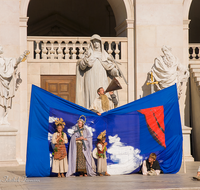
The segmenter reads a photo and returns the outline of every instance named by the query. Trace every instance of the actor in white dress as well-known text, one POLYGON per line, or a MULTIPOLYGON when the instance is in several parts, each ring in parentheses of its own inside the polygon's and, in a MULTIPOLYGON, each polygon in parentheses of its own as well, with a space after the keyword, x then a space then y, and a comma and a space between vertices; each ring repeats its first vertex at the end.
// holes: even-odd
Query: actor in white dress
POLYGON ((55 144, 54 153, 52 168, 52 172, 54 173, 58 173, 58 177, 65 177, 64 174, 65 173, 68 171, 68 167, 67 154, 65 144, 69 143, 68 142, 68 139, 66 134, 63 132, 62 131, 64 127, 65 123, 65 121, 64 123, 61 117, 60 121, 58 118, 55 122, 57 130, 58 131, 54 133, 52 137, 52 143, 55 144))
POLYGON ((89 109, 91 105, 98 96, 97 92, 96 91, 98 87, 102 87, 105 89, 108 87, 109 83, 109 77, 111 78, 119 76, 119 72, 115 64, 111 61, 112 59, 106 51, 104 50, 103 45, 101 41, 101 37, 96 34, 91 37, 91 42, 88 51, 85 52, 83 56, 77 63, 76 84, 76 104, 77 104, 86 108, 89 109))
POLYGON ((105 142, 106 139, 105 134, 106 136, 106 131, 102 131, 104 132, 101 132, 97 138, 98 139, 97 148, 97 159, 98 157, 97 166, 97 171, 99 175, 99 176, 103 176, 104 171, 105 172, 105 176, 109 176, 111 175, 107 173, 107 159, 106 155, 107 147, 106 148, 107 142, 105 142))

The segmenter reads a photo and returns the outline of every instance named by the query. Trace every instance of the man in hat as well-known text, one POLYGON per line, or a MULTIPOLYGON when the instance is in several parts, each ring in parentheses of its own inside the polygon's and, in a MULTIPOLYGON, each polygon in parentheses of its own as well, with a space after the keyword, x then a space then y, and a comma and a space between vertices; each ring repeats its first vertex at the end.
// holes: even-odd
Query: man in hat
POLYGON ((94 112, 98 114, 100 116, 102 112, 108 111, 115 108, 116 106, 117 108, 118 102, 118 101, 115 94, 113 92, 109 92, 110 96, 111 97, 107 97, 107 95, 105 95, 103 87, 101 87, 97 90, 97 94, 99 95, 98 99, 97 97, 92 104, 89 109, 94 112))
POLYGON ((110 82, 108 78, 118 77, 119 75, 119 71, 116 67, 116 65, 112 62, 112 58, 104 49, 103 44, 99 35, 95 34, 91 37, 90 41, 90 45, 88 50, 84 53, 82 58, 77 62, 76 83, 76 104, 77 104, 86 108, 89 109, 91 105, 98 96, 96 93, 96 87, 100 87, 107 88, 110 82))

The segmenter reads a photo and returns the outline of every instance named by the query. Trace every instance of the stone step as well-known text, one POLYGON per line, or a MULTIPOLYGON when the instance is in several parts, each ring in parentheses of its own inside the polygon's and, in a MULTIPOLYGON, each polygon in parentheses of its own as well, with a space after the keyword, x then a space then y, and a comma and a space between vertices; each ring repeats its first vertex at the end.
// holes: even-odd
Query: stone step
POLYGON ((199 69, 195 68, 196 69, 191 69, 189 70, 193 73, 197 73, 200 72, 200 67, 199 69))
POLYGON ((200 64, 190 64, 190 69, 200 69, 200 64))
POLYGON ((200 81, 197 81, 196 83, 199 88, 200 86, 200 81))
POLYGON ((200 77, 200 72, 193 72, 193 77, 200 77))
POLYGON ((195 82, 200 82, 200 77, 195 77, 194 80, 195 78, 195 82))

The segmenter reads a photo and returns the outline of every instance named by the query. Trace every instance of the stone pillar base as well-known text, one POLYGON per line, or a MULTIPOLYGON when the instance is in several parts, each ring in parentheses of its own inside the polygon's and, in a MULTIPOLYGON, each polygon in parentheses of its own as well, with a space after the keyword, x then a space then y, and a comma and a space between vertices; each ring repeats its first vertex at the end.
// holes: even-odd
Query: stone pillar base
POLYGON ((18 164, 17 160, 9 160, 7 161, 0 161, 0 167, 9 167, 12 166, 10 167, 15 166, 19 166, 19 162, 18 164))
POLYGON ((13 166, 17 166, 19 165, 16 159, 16 138, 17 132, 18 130, 9 126, 10 125, 0 125, 0 145, 1 143, 0 150, 0 167, 13 166))
POLYGON ((185 161, 194 161, 194 159, 191 154, 191 150, 190 137, 191 132, 192 128, 184 126, 182 126, 183 140, 183 146, 184 150, 183 151, 184 155, 183 156, 185 157, 185 161))

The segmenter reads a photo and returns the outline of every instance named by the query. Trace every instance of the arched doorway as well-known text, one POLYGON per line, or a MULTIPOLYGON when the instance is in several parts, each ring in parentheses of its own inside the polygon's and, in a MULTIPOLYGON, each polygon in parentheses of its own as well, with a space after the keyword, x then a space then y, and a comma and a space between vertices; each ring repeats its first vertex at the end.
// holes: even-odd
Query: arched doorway
POLYGON ((112 37, 116 36, 115 28, 116 26, 115 16, 111 7, 107 0, 96 1, 90 0, 63 0, 59 1, 49 0, 43 0, 42 2, 39 0, 31 0, 28 7, 27 16, 29 17, 28 24, 28 30, 27 32, 28 36, 90 36, 97 32, 101 36, 112 36, 112 37))
MULTIPOLYGON (((115 35, 120 36, 126 36, 127 32, 125 32, 123 31, 127 29, 127 25, 129 24, 129 27, 133 27, 130 25, 130 21, 132 25, 134 18, 134 8, 133 1, 131 0, 107 0, 111 7, 115 17, 115 22, 116 26, 115 31, 118 33, 115 35), (129 23, 127 24, 128 21, 129 23)), ((28 15, 27 15, 30 2, 34 1, 36 0, 21 0, 20 5, 20 14, 21 22, 26 23, 23 25, 26 25, 28 19, 28 15)), ((37 6, 36 9, 37 11, 37 6)))

